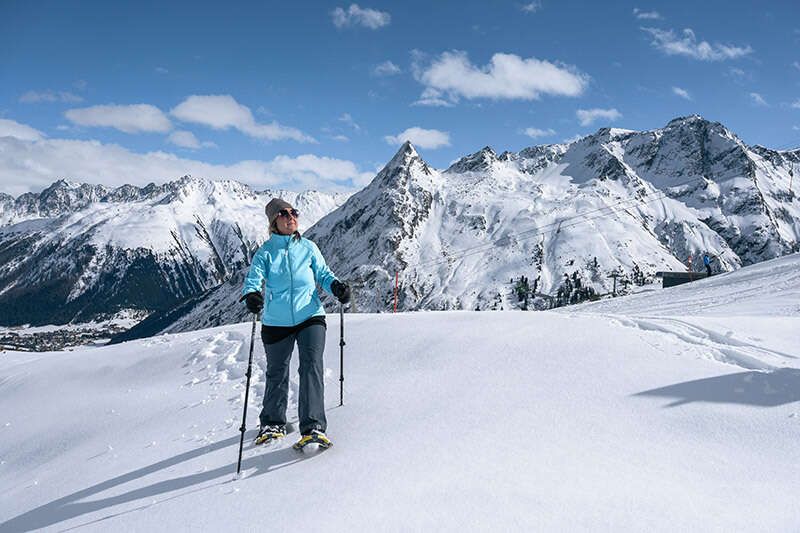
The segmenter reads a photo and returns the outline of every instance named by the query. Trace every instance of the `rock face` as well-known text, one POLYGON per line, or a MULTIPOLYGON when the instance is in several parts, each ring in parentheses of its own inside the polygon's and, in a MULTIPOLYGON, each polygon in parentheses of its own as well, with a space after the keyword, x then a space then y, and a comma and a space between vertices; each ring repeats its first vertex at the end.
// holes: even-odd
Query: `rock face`
POLYGON ((167 184, 140 188, 127 185, 114 189, 99 185, 77 184, 60 180, 38 194, 25 194, 15 199, 5 195, 0 201, 0 326, 59 324, 106 319, 126 310, 150 312, 169 310, 180 301, 193 297, 221 284, 249 263, 251 254, 268 235, 263 207, 272 196, 281 196, 298 207, 305 227, 344 201, 346 195, 330 195, 317 192, 255 191, 240 183, 231 181, 210 181, 187 176, 167 184))
POLYGON ((607 128, 569 144, 537 146, 498 155, 490 146, 461 159, 442 172, 431 169, 407 142, 368 186, 317 223, 308 233, 318 244, 336 273, 354 282, 358 311, 388 311, 393 307, 395 276, 399 279, 399 309, 506 309, 520 306, 511 286, 522 277, 540 294, 554 296, 566 285, 592 288, 595 293, 611 292, 615 274, 619 283, 651 279, 657 270, 684 270, 691 255, 694 270, 703 270, 702 253, 713 255, 713 270, 728 270, 797 251, 800 231, 800 202, 789 188, 790 176, 800 165, 800 151, 778 151, 748 146, 723 126, 696 116, 677 118, 660 129, 641 132, 607 128))

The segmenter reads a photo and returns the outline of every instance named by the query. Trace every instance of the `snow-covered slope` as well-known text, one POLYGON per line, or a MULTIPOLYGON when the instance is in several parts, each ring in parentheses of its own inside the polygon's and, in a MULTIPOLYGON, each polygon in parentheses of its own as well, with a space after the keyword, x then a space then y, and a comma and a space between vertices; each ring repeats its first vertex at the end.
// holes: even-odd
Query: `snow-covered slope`
POLYGON ((800 316, 800 254, 795 253, 781 258, 760 263, 739 271, 720 274, 698 281, 665 289, 655 287, 646 292, 618 298, 583 304, 577 310, 602 314, 631 314, 657 316, 667 315, 678 316, 750 316, 755 315, 767 317, 800 316))
POLYGON ((316 241, 336 271, 352 280, 357 288, 357 305, 360 310, 383 311, 391 309, 396 275, 400 281, 399 304, 401 309, 508 309, 520 306, 513 288, 523 275, 539 294, 554 296, 565 289, 565 275, 576 281, 600 294, 612 292, 612 274, 619 274, 619 282, 651 279, 658 270, 683 270, 692 256, 694 269, 703 270, 701 254, 715 255, 714 270, 726 271, 800 250, 800 202, 789 186, 793 168, 800 160, 800 151, 782 152, 746 145, 722 125, 693 116, 673 120, 662 129, 642 132, 606 128, 573 143, 532 147, 516 153, 505 152, 498 156, 490 146, 463 158, 443 172, 432 169, 407 142, 371 183, 312 227, 307 235, 316 241))
POLYGON ((264 205, 272 196, 282 196, 302 211, 302 225, 307 227, 343 202, 347 195, 307 192, 269 191, 256 192, 236 181, 210 181, 187 176, 161 186, 107 188, 98 185, 76 184, 60 180, 38 195, 28 194, 0 203, 0 219, 5 225, 0 228, 0 325, 59 324, 111 316, 125 308, 149 311, 166 310, 182 299, 198 295, 222 282, 249 263, 249 256, 267 235, 264 205))
MULTIPOLYGON (((345 404, 338 408, 338 315, 329 316, 326 368, 329 433, 336 445, 329 451, 301 455, 289 448, 293 439, 257 450, 250 445, 263 389, 264 351, 257 345, 242 479, 234 481, 245 369, 251 328, 247 323, 81 351, 35 355, 4 353, 0 358, 0 391, 4 407, 0 424, 0 531, 59 531, 79 527, 84 531, 263 530, 266 523, 281 529, 340 531, 588 530, 593 531, 792 531, 800 521, 795 491, 800 477, 796 439, 800 430, 799 253, 685 286, 556 312, 345 314, 345 404), (619 305, 607 316, 602 305, 619 305)), ((290 418, 295 414, 296 382, 292 383, 290 418)))

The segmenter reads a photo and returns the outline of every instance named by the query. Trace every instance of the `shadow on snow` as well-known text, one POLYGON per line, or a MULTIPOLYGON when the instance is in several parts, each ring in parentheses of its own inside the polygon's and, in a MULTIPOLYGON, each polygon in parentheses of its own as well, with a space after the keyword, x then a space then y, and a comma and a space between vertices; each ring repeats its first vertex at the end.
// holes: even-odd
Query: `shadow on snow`
POLYGON ((673 407, 694 402, 729 403, 765 407, 772 407, 800 401, 800 369, 783 368, 767 372, 751 371, 708 378, 681 383, 638 393, 634 396, 652 396, 674 398, 673 402, 664 407, 673 407))
MULTIPOLYGON (((71 494, 26 512, 0 524, 0 531, 7 532, 28 531, 46 527, 87 514, 122 504, 153 496, 191 487, 223 477, 233 478, 236 462, 215 469, 158 482, 120 494, 90 501, 78 501, 178 464, 230 446, 238 447, 239 435, 192 450, 127 473, 71 494)), ((282 448, 269 453, 261 454, 242 460, 242 471, 256 470, 247 474, 247 479, 263 474, 268 473, 312 457, 303 455, 290 448, 282 448)), ((148 506, 143 507, 127 510, 89 522, 97 522, 148 506)), ((218 483, 182 493, 177 496, 220 485, 229 481, 220 480, 218 483)))

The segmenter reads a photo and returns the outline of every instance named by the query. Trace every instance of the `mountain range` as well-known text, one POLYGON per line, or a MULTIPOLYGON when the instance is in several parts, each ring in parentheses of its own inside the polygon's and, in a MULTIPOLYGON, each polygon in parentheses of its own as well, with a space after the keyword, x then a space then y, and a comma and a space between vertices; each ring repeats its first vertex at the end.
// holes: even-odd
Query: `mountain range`
POLYGON ((703 270, 702 253, 710 254, 715 271, 729 270, 797 251, 800 234, 800 204, 789 185, 800 159, 800 150, 780 151, 748 146, 721 124, 695 116, 674 119, 661 129, 640 132, 606 128, 572 143, 539 146, 498 154, 490 146, 461 159, 442 172, 431 168, 408 142, 365 189, 353 195, 338 209, 325 216, 307 233, 330 258, 334 271, 346 274, 358 286, 357 308, 366 312, 391 309, 397 280, 399 309, 507 309, 518 304, 510 283, 516 279, 536 280, 537 293, 555 295, 567 278, 600 294, 612 291, 614 281, 652 280, 657 271, 685 270, 691 260, 693 270, 703 270))
POLYGON ((598 296, 627 285, 652 281, 657 271, 703 269, 701 255, 711 255, 713 271, 726 271, 800 250, 800 203, 790 185, 800 164, 800 150, 774 150, 746 144, 723 125, 695 115, 674 119, 662 128, 644 131, 605 128, 573 142, 529 147, 517 152, 497 152, 488 146, 439 171, 428 164, 407 141, 367 187, 349 196, 279 191, 255 192, 233 181, 207 181, 189 177, 161 186, 107 188, 58 182, 40 194, 0 198, 0 291, 0 323, 56 323, 85 319, 123 308, 141 309, 153 315, 135 332, 184 331, 247 319, 237 296, 250 253, 266 236, 262 208, 270 196, 283 196, 316 221, 304 234, 318 244, 333 271, 354 286, 354 309, 367 312, 391 311, 397 296, 398 310, 507 309, 525 306, 547 307, 555 297, 574 297, 580 287, 598 296), (519 289, 523 279, 525 299, 519 289))
POLYGON ((177 180, 161 185, 152 184, 142 188, 126 185, 113 189, 99 185, 81 184, 60 180, 38 194, 24 194, 15 199, 7 195, 0 196, 0 324, 6 326, 56 324, 95 321, 133 312, 148 313, 170 309, 177 304, 219 285, 247 265, 253 252, 268 235, 263 206, 274 196, 285 197, 301 210, 305 227, 342 203, 348 195, 308 191, 300 193, 276 190, 255 191, 236 181, 210 181, 185 175, 177 180))

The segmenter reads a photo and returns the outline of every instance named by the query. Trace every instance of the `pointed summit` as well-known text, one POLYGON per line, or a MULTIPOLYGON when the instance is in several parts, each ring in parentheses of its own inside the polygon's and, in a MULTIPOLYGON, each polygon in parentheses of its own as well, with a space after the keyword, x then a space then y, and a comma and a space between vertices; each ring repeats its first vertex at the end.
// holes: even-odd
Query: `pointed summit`
POLYGON ((69 181, 63 178, 60 178, 42 191, 42 194, 46 195, 57 191, 77 189, 82 185, 80 183, 69 181))
POLYGON ((378 174, 375 178, 382 182, 387 179, 394 180, 394 176, 400 171, 404 173, 413 172, 416 174, 420 173, 427 176, 432 175, 432 171, 424 160, 420 156, 410 141, 405 141, 397 152, 378 174))
POLYGON ((421 159, 418 153, 410 141, 406 140, 386 166, 388 168, 409 165, 414 158, 421 159))

